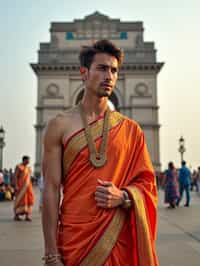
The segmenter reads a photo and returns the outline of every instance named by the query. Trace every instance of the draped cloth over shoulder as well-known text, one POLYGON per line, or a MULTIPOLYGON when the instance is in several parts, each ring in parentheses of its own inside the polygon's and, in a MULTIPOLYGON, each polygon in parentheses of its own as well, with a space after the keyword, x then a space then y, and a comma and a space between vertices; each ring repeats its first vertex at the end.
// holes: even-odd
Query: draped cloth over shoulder
POLYGON ((21 164, 17 166, 18 173, 19 173, 17 178, 16 185, 18 188, 14 204, 14 208, 15 214, 30 214, 32 211, 32 207, 34 203, 34 197, 32 185, 30 177, 31 175, 31 170, 29 166, 26 166, 22 164, 21 164))
MULTIPOLYGON (((58 246, 64 260, 65 265, 98 266, 102 265, 107 266, 157 266, 158 264, 155 249, 157 193, 153 168, 151 164, 145 142, 143 133, 137 123, 123 116, 117 112, 112 112, 110 116, 110 121, 108 145, 107 150, 107 162, 102 168, 94 168, 89 161, 89 153, 83 130, 77 132, 67 140, 64 146, 63 159, 64 174, 63 181, 63 198, 61 208, 58 230, 58 246), (120 189, 125 189, 128 193, 133 202, 132 207, 128 210, 124 210, 120 207, 111 209, 105 209, 97 207, 94 195, 97 184, 97 179, 101 179, 107 181, 111 181, 120 189)), ((101 137, 103 119, 101 118, 90 124, 93 137, 98 148, 101 142, 101 137)))

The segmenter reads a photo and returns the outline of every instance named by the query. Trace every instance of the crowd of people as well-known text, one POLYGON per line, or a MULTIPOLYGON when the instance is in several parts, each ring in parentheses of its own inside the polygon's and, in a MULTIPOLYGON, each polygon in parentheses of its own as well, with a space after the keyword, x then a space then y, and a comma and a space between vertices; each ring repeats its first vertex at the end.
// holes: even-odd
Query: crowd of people
POLYGON ((184 206, 189 208, 190 204, 190 192, 194 190, 200 195, 200 167, 192 172, 191 171, 186 165, 186 161, 182 161, 181 166, 181 168, 176 168, 173 162, 169 162, 168 165, 168 169, 161 173, 158 177, 158 186, 164 189, 165 194, 164 195, 164 201, 167 205, 169 203, 168 208, 174 208, 179 206, 182 200, 184 192, 185 192, 185 202, 184 206))
POLYGON ((9 200, 13 200, 14 198, 15 191, 15 187, 14 174, 12 169, 8 170, 6 169, 0 169, 0 201, 9 200))

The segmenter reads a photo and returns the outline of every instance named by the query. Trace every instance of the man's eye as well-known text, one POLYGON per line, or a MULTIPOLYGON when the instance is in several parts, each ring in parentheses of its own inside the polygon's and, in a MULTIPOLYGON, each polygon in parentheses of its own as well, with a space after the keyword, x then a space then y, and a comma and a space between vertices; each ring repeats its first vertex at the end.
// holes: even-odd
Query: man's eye
POLYGON ((110 71, 114 74, 118 72, 116 68, 114 68, 110 71))

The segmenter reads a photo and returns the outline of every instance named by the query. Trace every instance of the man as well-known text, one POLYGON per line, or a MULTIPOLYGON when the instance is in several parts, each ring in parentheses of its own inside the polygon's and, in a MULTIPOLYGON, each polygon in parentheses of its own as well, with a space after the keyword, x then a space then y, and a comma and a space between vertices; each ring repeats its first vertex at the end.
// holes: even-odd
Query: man
POLYGON ((186 193, 186 202, 184 206, 187 207, 189 207, 190 203, 190 190, 191 178, 191 174, 190 170, 186 167, 186 161, 182 161, 180 170, 179 171, 179 186, 180 196, 178 200, 177 201, 177 205, 178 207, 182 198, 184 190, 186 193))
POLYGON ((34 197, 32 185, 31 180, 31 170, 29 166, 30 158, 27 156, 23 156, 22 159, 22 163, 16 166, 15 175, 14 174, 15 182, 15 190, 16 192, 14 204, 14 220, 17 221, 21 221, 20 215, 25 215, 25 220, 27 221, 31 221, 31 217, 32 209, 34 202, 34 197))
POLYGON ((4 183, 4 176, 3 171, 4 170, 0 169, 0 185, 4 183))
POLYGON ((4 169, 4 182, 6 185, 10 185, 10 175, 8 170, 6 169, 4 169))
POLYGON ((200 194, 200 167, 199 165, 197 172, 196 180, 197 186, 197 190, 199 196, 200 194))
POLYGON ((114 88, 117 80, 119 68, 122 62, 122 51, 107 40, 96 41, 91 47, 83 47, 80 56, 80 74, 85 87, 84 95, 80 104, 68 111, 63 115, 59 115, 49 122, 44 138, 43 175, 44 173, 43 226, 45 245, 45 265, 58 266, 93 265, 153 266, 158 265, 155 252, 156 216, 157 192, 154 171, 150 161, 145 142, 143 133, 137 123, 115 111, 111 111, 108 107, 108 99, 114 88), (61 183, 63 190, 63 198, 60 206, 60 193, 61 183))

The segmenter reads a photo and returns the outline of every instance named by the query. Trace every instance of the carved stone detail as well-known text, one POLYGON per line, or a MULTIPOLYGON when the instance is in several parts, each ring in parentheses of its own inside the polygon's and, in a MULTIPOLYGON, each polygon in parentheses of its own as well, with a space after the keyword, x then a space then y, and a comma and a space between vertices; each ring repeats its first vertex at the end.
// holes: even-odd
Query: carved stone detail
POLYGON ((140 83, 136 85, 134 90, 136 94, 136 95, 141 96, 145 96, 149 95, 149 91, 148 86, 144 83, 140 83))
POLYGON ((59 95, 59 89, 58 85, 57 85, 53 83, 49 85, 48 85, 46 89, 46 95, 49 97, 58 97, 59 95))

